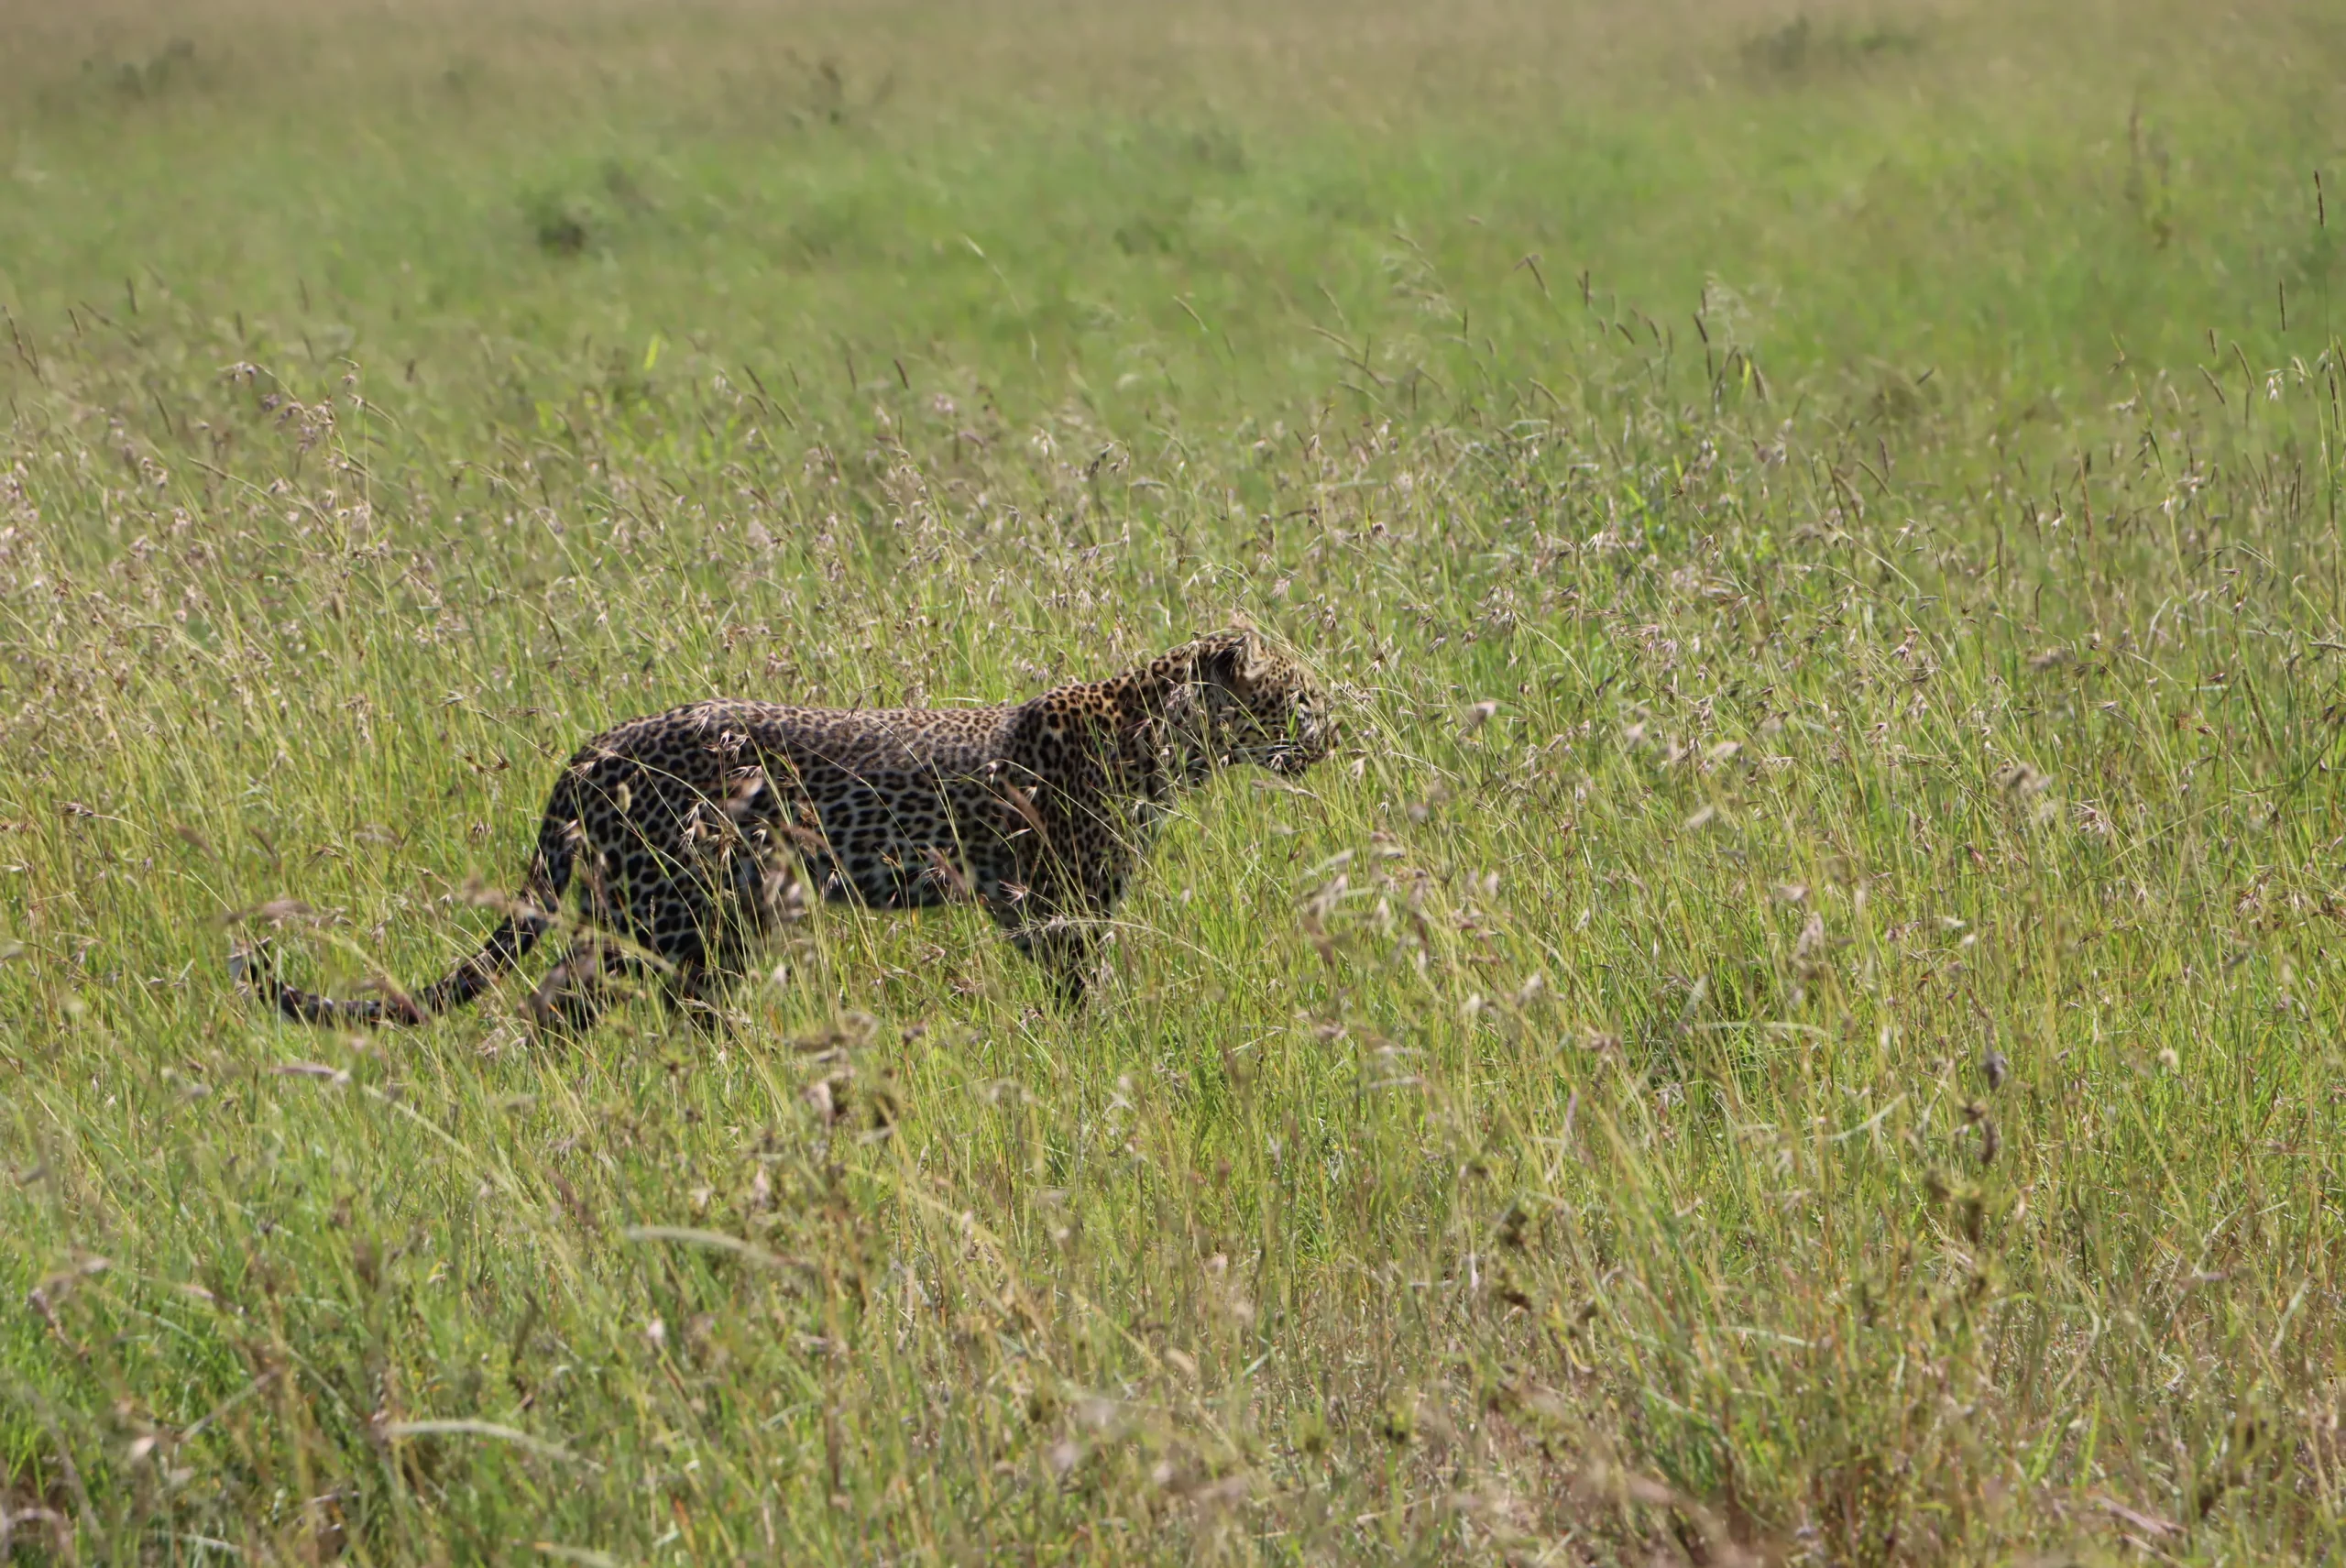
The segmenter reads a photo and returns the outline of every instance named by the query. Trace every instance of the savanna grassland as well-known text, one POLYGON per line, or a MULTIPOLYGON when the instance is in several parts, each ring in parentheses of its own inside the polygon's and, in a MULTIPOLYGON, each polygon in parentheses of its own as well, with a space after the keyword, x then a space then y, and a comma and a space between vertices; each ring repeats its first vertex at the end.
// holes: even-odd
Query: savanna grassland
POLYGON ((2318 1562, 2346 1537, 2346 12, 2316 3, 1832 5, 1019 0, 95 4, 0 9, 0 1553, 35 1562, 2318 1562), (281 1025, 236 994, 229 945, 267 930, 304 984, 420 983, 471 948, 519 873, 560 759, 606 722, 716 693, 837 705, 1005 700, 1108 672, 1241 616, 1283 638, 1342 696, 1345 745, 1297 784, 1239 770, 1189 796, 1115 925, 1107 981, 1069 1014, 978 915, 811 912, 703 1033, 646 996, 575 1042, 532 1035, 511 986, 467 1014, 368 1037, 281 1025))

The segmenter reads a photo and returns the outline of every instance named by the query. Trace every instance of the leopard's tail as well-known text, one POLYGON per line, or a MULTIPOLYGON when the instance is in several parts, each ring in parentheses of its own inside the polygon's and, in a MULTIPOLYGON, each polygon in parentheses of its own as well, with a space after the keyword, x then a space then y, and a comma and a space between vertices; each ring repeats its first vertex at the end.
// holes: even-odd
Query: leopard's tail
POLYGON ((566 771, 549 800, 523 885, 506 915, 478 949, 444 976, 411 996, 393 991, 380 997, 337 999, 292 986, 277 976, 270 945, 264 939, 232 950, 230 965, 239 985, 248 994, 267 997, 285 1018, 310 1025, 413 1025, 471 1003, 529 952, 554 924, 572 873, 577 841, 575 773, 566 771))

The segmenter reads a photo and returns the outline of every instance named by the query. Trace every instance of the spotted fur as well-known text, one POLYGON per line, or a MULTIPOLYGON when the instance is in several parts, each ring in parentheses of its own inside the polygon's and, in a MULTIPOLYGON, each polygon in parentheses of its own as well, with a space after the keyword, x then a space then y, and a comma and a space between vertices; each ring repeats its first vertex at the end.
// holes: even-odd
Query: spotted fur
POLYGON ((482 948, 443 979, 413 993, 337 1001, 280 981, 261 945, 236 955, 238 977, 291 1019, 313 1024, 413 1024, 473 1001, 559 923, 577 934, 530 1001, 539 1022, 581 1029, 601 1010, 614 978, 652 959, 674 997, 691 1004, 740 968, 761 937, 800 912, 808 884, 822 897, 878 909, 907 909, 967 899, 985 908, 1071 1001, 1081 997, 1102 922, 1124 893, 1176 790, 1237 762, 1296 773, 1326 755, 1333 734, 1321 695, 1304 670, 1248 630, 1207 636, 1105 681, 1063 686, 1021 704, 951 709, 829 710, 733 701, 704 702, 621 724, 575 753, 551 794, 522 889, 482 948), (571 883, 583 884, 581 918, 565 924, 558 916, 571 883))

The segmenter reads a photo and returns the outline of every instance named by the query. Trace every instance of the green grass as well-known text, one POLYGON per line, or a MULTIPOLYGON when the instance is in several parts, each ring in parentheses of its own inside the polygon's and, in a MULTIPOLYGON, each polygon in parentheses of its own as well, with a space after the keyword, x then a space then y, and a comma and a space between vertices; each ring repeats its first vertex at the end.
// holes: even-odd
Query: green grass
POLYGON ((331 13, 225 1, 202 15, 0 6, 0 1539, 34 1561, 1814 1562, 2322 1560, 2346 1522, 2341 1072, 2346 460, 2346 30, 2320 5, 1816 9, 1243 6, 554 8, 331 13), (234 994, 224 919, 278 920, 291 975, 336 990, 436 972, 479 938, 475 886, 513 883, 559 758, 606 722, 714 692, 843 704, 1000 699, 1109 672, 1242 613, 1278 631, 1344 693, 1349 744, 1298 790, 1241 772, 1191 796, 1122 914, 1109 985, 1069 1016, 979 918, 815 913, 711 1041, 644 1000, 571 1045, 531 1037, 511 993, 430 1028, 361 1037, 280 1026, 234 994))

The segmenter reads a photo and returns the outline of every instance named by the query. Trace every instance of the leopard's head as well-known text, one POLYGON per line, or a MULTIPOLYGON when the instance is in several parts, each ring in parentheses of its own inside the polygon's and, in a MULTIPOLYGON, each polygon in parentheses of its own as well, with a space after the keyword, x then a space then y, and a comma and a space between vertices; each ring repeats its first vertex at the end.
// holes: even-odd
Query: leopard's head
POLYGON ((1301 772, 1331 753, 1337 733, 1326 696, 1308 670, 1252 630, 1235 630, 1209 636, 1167 657, 1168 682, 1166 715, 1187 776, 1194 783, 1218 766, 1252 762, 1288 776, 1301 772))

